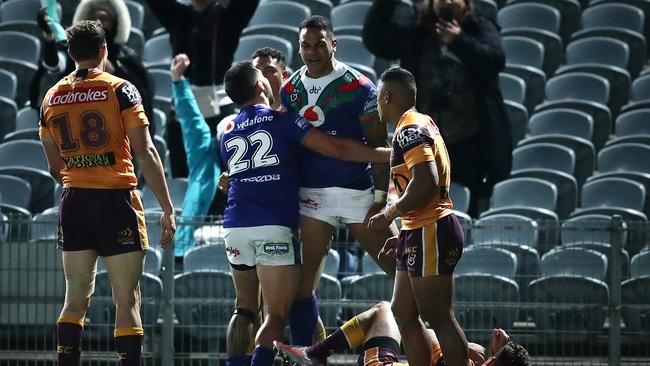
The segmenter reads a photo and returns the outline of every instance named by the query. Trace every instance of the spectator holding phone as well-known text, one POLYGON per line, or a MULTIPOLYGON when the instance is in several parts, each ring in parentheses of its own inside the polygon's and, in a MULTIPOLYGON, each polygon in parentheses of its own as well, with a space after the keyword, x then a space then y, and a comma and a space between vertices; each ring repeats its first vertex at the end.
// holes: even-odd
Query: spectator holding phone
POLYGON ((510 127, 498 82, 498 74, 505 68, 505 54, 498 27, 492 20, 473 14, 473 0, 413 0, 416 15, 410 23, 398 22, 392 19, 400 0, 375 0, 366 17, 363 32, 364 43, 368 49, 378 57, 401 60, 401 66, 413 73, 417 83, 417 109, 421 112, 430 115, 440 128, 446 144, 454 171, 454 181, 466 185, 471 191, 472 197, 469 213, 475 216, 479 213, 477 203, 480 195, 489 195, 494 184, 508 177, 511 167, 512 145, 510 135, 510 127))

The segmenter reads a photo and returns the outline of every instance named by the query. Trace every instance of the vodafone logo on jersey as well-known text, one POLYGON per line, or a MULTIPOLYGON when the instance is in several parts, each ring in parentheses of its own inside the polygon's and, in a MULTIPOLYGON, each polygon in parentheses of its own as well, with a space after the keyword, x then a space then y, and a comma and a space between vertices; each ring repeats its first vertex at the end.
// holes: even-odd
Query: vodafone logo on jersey
POLYGON ((84 103, 88 103, 106 101, 108 98, 108 89, 104 87, 97 87, 93 88, 81 88, 73 90, 63 91, 56 92, 49 97, 48 104, 51 106, 84 103))

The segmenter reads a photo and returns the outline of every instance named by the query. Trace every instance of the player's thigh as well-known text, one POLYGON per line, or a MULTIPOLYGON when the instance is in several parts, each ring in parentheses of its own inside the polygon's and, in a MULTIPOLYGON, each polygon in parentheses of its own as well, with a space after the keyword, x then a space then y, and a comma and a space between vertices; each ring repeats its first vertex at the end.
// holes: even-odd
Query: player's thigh
POLYGON ((110 279, 113 291, 113 295, 116 301, 135 297, 135 290, 139 290, 139 283, 143 272, 144 260, 146 254, 146 250, 139 250, 130 252, 103 257, 104 263, 110 279))
POLYGON ((96 265, 98 256, 96 250, 80 250, 76 251, 63 251, 62 254, 63 267, 66 281, 66 298, 73 299, 88 298, 94 291, 94 285, 96 270, 96 265))
POLYGON ((439 276, 419 277, 411 277, 411 283, 420 314, 427 320, 434 316, 440 315, 444 312, 448 312, 452 308, 453 286, 453 277, 450 275, 437 275, 439 276))
POLYGON ((353 224, 346 224, 353 236, 363 247, 376 262, 379 252, 388 238, 398 235, 397 227, 393 225, 383 230, 372 230, 368 229, 367 225, 363 223, 357 223, 353 224))
POLYGON ((403 270, 398 270, 396 273, 394 282, 393 295, 391 301, 391 309, 397 321, 402 325, 411 322, 417 321, 419 315, 417 303, 411 287, 410 279, 407 272, 403 270))
POLYGON ((233 267, 231 271, 236 293, 236 307, 246 309, 256 313, 259 308, 259 281, 255 267, 250 267, 246 268, 240 267, 237 269, 233 267))
POLYGON ((365 342, 376 337, 386 337, 394 339, 399 344, 401 341, 401 337, 397 323, 391 310, 391 304, 387 302, 382 301, 371 308, 372 314, 372 318, 370 325, 365 334, 365 342))
POLYGON ((287 317, 293 302, 296 296, 300 279, 300 265, 283 265, 275 266, 258 264, 256 268, 261 287, 264 306, 269 315, 287 317))
POLYGON ((301 276, 303 280, 302 290, 303 286, 306 291, 310 291, 314 288, 319 276, 319 269, 327 253, 335 227, 330 224, 312 217, 300 216, 300 238, 302 242, 302 272, 301 276))

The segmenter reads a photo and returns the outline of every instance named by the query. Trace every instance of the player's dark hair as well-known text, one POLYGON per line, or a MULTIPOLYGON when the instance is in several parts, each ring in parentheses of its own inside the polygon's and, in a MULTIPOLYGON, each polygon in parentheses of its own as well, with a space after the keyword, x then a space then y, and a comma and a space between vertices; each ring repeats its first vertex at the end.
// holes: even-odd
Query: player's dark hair
POLYGON ((512 341, 508 341, 504 346, 499 352, 497 356, 497 364, 500 366, 530 366, 531 364, 528 352, 526 350, 523 346, 512 341))
POLYGON ((66 30, 66 34, 69 52, 74 60, 78 62, 93 60, 97 57, 102 46, 104 46, 106 42, 106 37, 104 29, 98 21, 92 20, 83 20, 71 26, 66 30))
POLYGON ((415 79, 412 73, 405 69, 400 67, 395 67, 384 71, 379 80, 379 82, 390 83, 395 83, 400 85, 403 90, 407 93, 406 97, 411 97, 414 99, 416 98, 417 90, 415 79))
POLYGON ((329 38, 334 38, 334 34, 333 29, 331 23, 327 18, 320 15, 312 15, 301 22, 299 26, 299 31, 308 28, 316 28, 322 30, 324 30, 329 38))
POLYGON ((269 47, 264 47, 256 50, 253 54, 251 58, 252 59, 259 57, 268 57, 275 60, 284 66, 286 66, 286 59, 282 52, 273 48, 269 47))
POLYGON ((255 85, 258 79, 258 70, 253 65, 252 61, 243 61, 235 64, 225 73, 224 80, 224 84, 226 93, 236 104, 240 106, 254 98, 256 96, 255 85))

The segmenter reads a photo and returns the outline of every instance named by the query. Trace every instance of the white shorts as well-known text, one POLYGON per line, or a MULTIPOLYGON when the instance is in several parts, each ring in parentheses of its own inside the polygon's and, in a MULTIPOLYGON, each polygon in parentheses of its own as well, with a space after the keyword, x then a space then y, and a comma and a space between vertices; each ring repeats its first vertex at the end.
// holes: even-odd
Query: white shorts
POLYGON ((300 200, 300 214, 309 217, 326 222, 333 226, 339 224, 350 224, 363 223, 369 208, 373 205, 374 197, 371 187, 365 190, 360 190, 336 187, 327 187, 325 188, 300 188, 299 192, 300 200))
POLYGON ((296 231, 284 226, 270 225, 263 226, 232 228, 223 228, 227 256, 231 265, 244 265, 252 267, 258 264, 262 265, 275 266, 290 265, 301 264, 301 245, 296 231))

